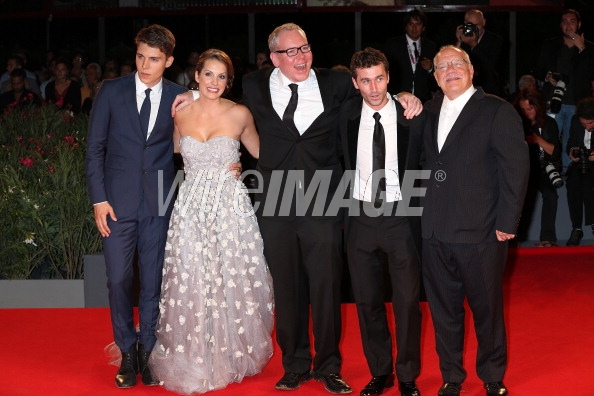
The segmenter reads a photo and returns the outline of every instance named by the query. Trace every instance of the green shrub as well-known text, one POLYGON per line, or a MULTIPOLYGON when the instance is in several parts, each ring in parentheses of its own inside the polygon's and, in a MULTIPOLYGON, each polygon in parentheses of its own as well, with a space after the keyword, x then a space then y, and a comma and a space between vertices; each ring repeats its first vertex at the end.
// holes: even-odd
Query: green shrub
POLYGON ((85 163, 86 135, 88 119, 85 115, 73 116, 67 112, 59 111, 49 103, 40 108, 28 107, 13 110, 0 119, 0 237, 0 277, 11 279, 27 279, 35 272, 46 278, 78 279, 83 277, 83 255, 100 252, 101 240, 96 228, 85 182, 85 163))

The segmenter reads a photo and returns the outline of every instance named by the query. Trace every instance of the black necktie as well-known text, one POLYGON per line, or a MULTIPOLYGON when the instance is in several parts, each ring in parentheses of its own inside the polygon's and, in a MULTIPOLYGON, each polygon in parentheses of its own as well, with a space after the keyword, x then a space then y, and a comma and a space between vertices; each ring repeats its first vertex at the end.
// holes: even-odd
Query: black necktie
POLYGON ((139 113, 142 130, 148 139, 148 130, 151 108, 150 95, 151 89, 147 88, 145 91, 146 96, 141 106, 140 113, 139 113))
POLYGON ((385 138, 383 126, 380 121, 381 116, 377 111, 373 115, 375 122, 373 136, 373 141, 372 150, 373 154, 372 171, 373 173, 372 186, 375 191, 374 198, 374 207, 379 208, 382 204, 381 193, 386 191, 385 168, 385 138), (376 171, 381 170, 381 173, 376 171))
POLYGON ((298 97, 298 85, 292 82, 289 86, 292 93, 290 99, 283 115, 283 123, 294 133, 299 136, 299 133, 295 125, 294 120, 294 114, 297 107, 298 97))
POLYGON ((418 62, 420 55, 417 47, 417 43, 415 42, 413 42, 414 49, 415 63, 418 62))

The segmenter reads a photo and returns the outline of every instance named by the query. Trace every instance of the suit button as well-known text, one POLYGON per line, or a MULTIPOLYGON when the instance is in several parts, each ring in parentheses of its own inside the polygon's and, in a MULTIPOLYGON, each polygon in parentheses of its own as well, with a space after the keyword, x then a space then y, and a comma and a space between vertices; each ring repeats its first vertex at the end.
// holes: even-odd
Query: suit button
POLYGON ((149 148, 151 146, 145 146, 145 150, 149 148))
POLYGON ((301 143, 301 139, 297 139, 296 142, 296 144, 300 144, 301 143))

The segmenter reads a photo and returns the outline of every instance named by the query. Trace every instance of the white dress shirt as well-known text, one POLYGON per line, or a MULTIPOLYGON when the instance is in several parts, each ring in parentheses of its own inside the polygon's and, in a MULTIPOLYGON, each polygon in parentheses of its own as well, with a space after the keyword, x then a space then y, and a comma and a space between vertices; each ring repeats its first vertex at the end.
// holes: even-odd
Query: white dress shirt
POLYGON ((455 122, 466 104, 471 97, 477 90, 471 85, 465 92, 453 100, 449 100, 445 95, 443 100, 439 118, 438 129, 438 149, 441 150, 450 131, 455 122))
MULTIPOLYGON (((294 122, 296 127, 300 134, 304 133, 324 110, 321 94, 315 73, 311 69, 309 77, 302 82, 298 82, 298 104, 294 116, 294 122)), ((275 68, 270 77, 270 90, 273 107, 280 118, 282 118, 291 96, 291 91, 289 86, 292 82, 286 77, 282 73, 279 68, 275 68)))
MULTIPOLYGON (((157 116, 161 100, 163 83, 162 78, 155 86, 151 87, 150 97, 151 105, 151 111, 150 115, 148 128, 147 139, 149 138, 156 121, 157 116)), ((138 76, 138 72, 135 73, 136 91, 136 98, 138 111, 140 114, 140 110, 146 96, 145 92, 148 87, 140 80, 138 76)))
POLYGON ((380 121, 383 127, 385 136, 386 156, 386 202, 392 202, 402 200, 399 184, 397 146, 397 117, 395 104, 390 95, 391 94, 387 94, 389 100, 385 106, 378 111, 372 109, 364 102, 362 106, 361 117, 358 136, 356 166, 356 174, 353 191, 353 198, 363 201, 373 202, 372 195, 373 144, 373 136, 375 121, 372 114, 379 112, 381 116, 380 121))

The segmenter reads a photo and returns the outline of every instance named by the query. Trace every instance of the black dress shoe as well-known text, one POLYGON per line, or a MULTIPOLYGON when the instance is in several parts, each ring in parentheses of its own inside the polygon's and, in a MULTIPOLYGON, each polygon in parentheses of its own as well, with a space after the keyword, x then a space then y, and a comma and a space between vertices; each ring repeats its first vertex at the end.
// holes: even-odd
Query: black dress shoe
POLYGON ((326 390, 331 393, 336 394, 347 394, 353 391, 343 378, 338 373, 324 374, 313 372, 312 373, 313 378, 318 381, 323 383, 326 390))
POLYGON ((129 388, 135 386, 137 382, 136 376, 138 372, 138 363, 136 347, 135 345, 129 352, 122 352, 122 357, 120 369, 118 371, 115 378, 116 386, 120 388, 129 388))
POLYGON ((310 372, 298 373, 286 372, 280 380, 276 383, 275 388, 278 390, 295 390, 299 388, 302 384, 310 380, 311 378, 310 372))
POLYGON ((139 343, 138 348, 138 361, 139 369, 141 376, 142 383, 147 386, 154 386, 159 384, 159 382, 155 380, 152 374, 148 365, 149 356, 150 356, 151 351, 146 351, 143 345, 139 343))
POLYGON ((377 376, 373 376, 371 380, 364 388, 360 393, 360 396, 364 396, 381 395, 386 388, 391 388, 394 384, 394 374, 392 373, 388 375, 377 376))
POLYGON ((580 242, 583 237, 583 231, 580 229, 573 229, 568 240, 566 245, 569 246, 579 246, 580 242))
POLYGON ((492 383, 487 383, 484 385, 486 390, 486 395, 489 396, 499 396, 508 395, 508 391, 504 384, 501 382, 490 382, 492 383))
POLYGON ((448 382, 444 382, 438 392, 438 396, 459 396, 460 394, 461 388, 461 384, 460 383, 448 382))
POLYGON ((401 396, 421 396, 421 394, 417 387, 415 381, 410 381, 412 382, 399 382, 399 387, 401 394, 401 396))

